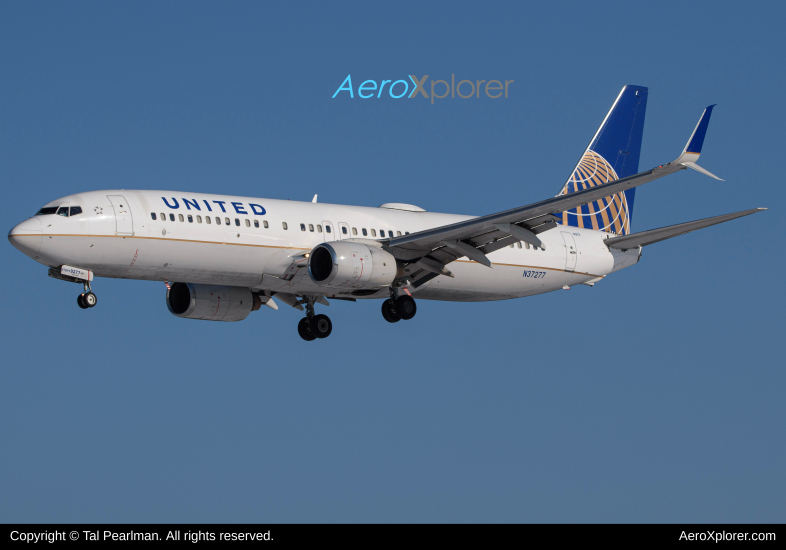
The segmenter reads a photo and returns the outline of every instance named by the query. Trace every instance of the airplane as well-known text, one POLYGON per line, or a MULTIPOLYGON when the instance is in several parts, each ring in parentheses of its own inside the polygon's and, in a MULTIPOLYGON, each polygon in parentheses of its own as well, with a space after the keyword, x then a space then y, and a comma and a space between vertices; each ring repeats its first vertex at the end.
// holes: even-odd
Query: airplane
POLYGON ((428 212, 412 204, 386 203, 377 208, 328 204, 292 201, 184 192, 137 190, 104 190, 72 194, 46 204, 32 217, 13 227, 7 236, 14 247, 48 268, 50 277, 83 285, 76 302, 84 310, 98 303, 91 285, 95 277, 160 281, 166 284, 166 305, 171 313, 180 318, 219 321, 241 321, 263 305, 277 311, 279 302, 305 312, 297 327, 302 340, 324 339, 332 333, 332 323, 326 315, 314 313, 316 304, 329 305, 331 300, 382 299, 382 318, 391 323, 412 319, 417 311, 416 299, 465 302, 503 300, 531 296, 579 285, 593 286, 612 273, 638 263, 644 246, 767 209, 757 208, 636 233, 630 232, 636 187, 688 168, 717 179, 721 179, 697 165, 714 105, 706 108, 681 154, 672 162, 638 173, 648 88, 629 84, 622 89, 557 197, 481 217, 428 212))

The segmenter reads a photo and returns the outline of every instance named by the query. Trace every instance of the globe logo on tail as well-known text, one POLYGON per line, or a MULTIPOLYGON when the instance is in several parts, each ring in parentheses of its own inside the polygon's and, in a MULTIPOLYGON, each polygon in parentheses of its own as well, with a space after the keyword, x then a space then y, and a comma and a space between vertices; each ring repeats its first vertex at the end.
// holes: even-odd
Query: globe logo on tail
MULTIPOLYGON (((562 225, 594 229, 621 235, 629 234, 630 230, 629 209, 624 191, 563 212, 562 213, 562 225)), ((618 176, 614 169, 603 157, 589 148, 583 156, 577 167, 560 192, 557 196, 565 195, 617 180, 618 176)))

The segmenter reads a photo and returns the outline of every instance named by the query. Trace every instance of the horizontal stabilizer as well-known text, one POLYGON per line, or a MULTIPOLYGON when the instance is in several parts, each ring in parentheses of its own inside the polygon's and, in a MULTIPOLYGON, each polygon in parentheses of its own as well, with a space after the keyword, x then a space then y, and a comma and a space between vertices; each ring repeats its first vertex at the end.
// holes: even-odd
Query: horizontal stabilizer
POLYGON ((604 243, 610 248, 620 249, 625 250, 653 244, 674 237, 679 236, 700 229, 748 215, 766 210, 766 208, 756 208, 749 210, 717 216, 700 220, 679 224, 618 237, 605 240, 604 243))
POLYGON ((720 181, 726 181, 716 176, 710 172, 694 163, 695 162, 685 162, 681 163, 691 169, 720 181))

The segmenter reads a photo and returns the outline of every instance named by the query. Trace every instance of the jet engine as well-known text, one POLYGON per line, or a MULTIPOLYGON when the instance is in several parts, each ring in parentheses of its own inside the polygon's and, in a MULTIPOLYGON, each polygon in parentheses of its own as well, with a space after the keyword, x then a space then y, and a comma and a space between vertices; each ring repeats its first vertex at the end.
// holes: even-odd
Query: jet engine
POLYGON ((375 246, 351 241, 334 241, 323 243, 315 247, 309 255, 308 268, 310 277, 317 285, 330 288, 375 289, 389 286, 400 274, 395 258, 389 253, 375 246))
POLYGON ((173 283, 167 292, 166 299, 167 307, 172 314, 183 318, 231 322, 244 320, 251 311, 258 310, 261 306, 261 299, 248 288, 242 287, 180 283, 173 283))

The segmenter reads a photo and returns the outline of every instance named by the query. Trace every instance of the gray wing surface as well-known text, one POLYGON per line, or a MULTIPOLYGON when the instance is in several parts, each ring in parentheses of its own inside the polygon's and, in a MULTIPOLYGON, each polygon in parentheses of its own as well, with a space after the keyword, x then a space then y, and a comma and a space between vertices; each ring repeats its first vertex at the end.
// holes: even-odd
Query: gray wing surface
POLYGON ((387 244, 388 251, 402 261, 414 261, 425 256, 445 264, 465 256, 471 257, 465 245, 469 245, 483 255, 505 247, 522 239, 513 233, 516 229, 506 231, 497 227, 511 224, 534 235, 557 227, 558 213, 636 187, 687 168, 675 162, 631 176, 567 195, 555 197, 536 203, 440 227, 393 238, 387 244))
MULTIPOLYGON (((690 168, 713 178, 720 179, 696 164, 704 138, 704 132, 697 138, 695 129, 681 155, 670 163, 627 177, 569 194, 559 196, 528 205, 390 239, 384 246, 396 259, 411 265, 406 269, 416 287, 441 274, 446 275, 445 265, 465 256, 479 263, 493 267, 485 255, 522 240, 537 246, 542 245, 538 234, 555 228, 562 212, 614 195, 685 169, 690 168)), ((712 108, 706 108, 696 128, 705 130, 712 108)), ((710 225, 753 212, 726 215, 733 217, 706 223, 710 225)), ((607 240, 606 243, 621 243, 631 235, 607 240)), ((677 234, 658 237, 653 233, 654 242, 677 234)), ((683 233, 707 226, 702 225, 693 229, 685 227, 683 233)), ((626 246, 633 247, 634 241, 628 239, 626 246)), ((684 225, 701 223, 709 220, 701 220, 684 225)))

